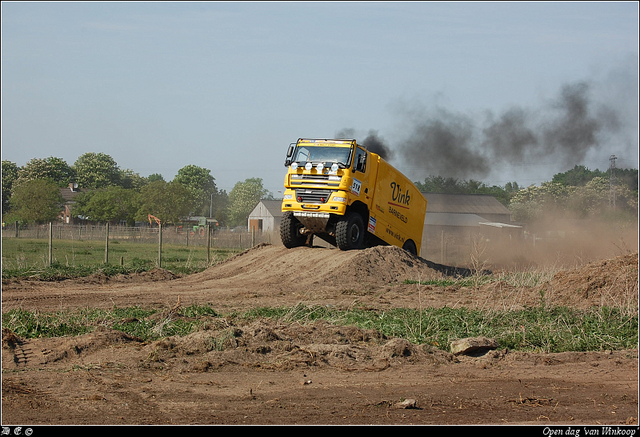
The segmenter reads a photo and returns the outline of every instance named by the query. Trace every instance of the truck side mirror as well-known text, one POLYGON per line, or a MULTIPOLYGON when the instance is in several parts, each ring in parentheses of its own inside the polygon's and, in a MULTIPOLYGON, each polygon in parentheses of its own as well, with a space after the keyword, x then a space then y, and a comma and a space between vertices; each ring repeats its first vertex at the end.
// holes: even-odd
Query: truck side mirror
POLYGON ((285 167, 289 166, 291 164, 291 160, 293 153, 295 149, 295 144, 293 143, 291 144, 290 144, 288 149, 285 161, 285 167))

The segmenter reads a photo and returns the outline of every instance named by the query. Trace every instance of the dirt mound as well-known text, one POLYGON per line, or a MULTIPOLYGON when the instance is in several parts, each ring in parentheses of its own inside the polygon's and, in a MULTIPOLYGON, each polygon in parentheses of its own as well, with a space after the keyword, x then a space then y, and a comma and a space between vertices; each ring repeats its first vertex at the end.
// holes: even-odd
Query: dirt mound
POLYGON ((601 305, 636 308, 638 304, 638 252, 614 258, 592 262, 584 266, 569 270, 561 271, 555 274, 549 284, 542 286, 540 290, 552 294, 554 299, 560 304, 581 307, 585 307, 601 305))
POLYGON ((145 343, 134 337, 100 326, 93 332, 70 338, 46 338, 22 340, 9 330, 3 330, 3 369, 23 368, 41 365, 69 367, 90 363, 118 362, 120 366, 142 366, 148 369, 172 369, 182 372, 205 372, 219 370, 224 367, 238 367, 259 368, 265 370, 290 370, 298 368, 335 368, 343 370, 381 371, 391 366, 406 363, 427 362, 433 364, 445 364, 456 360, 452 354, 426 346, 416 346, 403 339, 389 339, 375 330, 336 326, 321 320, 308 325, 262 320, 254 321, 247 324, 232 325, 221 319, 216 319, 205 329, 186 336, 169 337, 145 343))
POLYGON ((341 273, 339 278, 333 276, 329 279, 342 284, 346 281, 353 283, 359 283, 363 281, 380 284, 398 283, 407 280, 420 280, 437 279, 446 276, 465 276, 471 273, 467 270, 449 267, 430 262, 418 257, 413 256, 401 248, 394 246, 379 246, 356 252, 351 259, 345 261, 341 266, 341 273))
POLYGON ((442 277, 446 272, 438 270, 438 265, 413 256, 396 246, 381 246, 355 251, 343 251, 336 249, 317 247, 301 247, 292 249, 264 244, 241 253, 201 273, 191 276, 197 281, 237 278, 250 284, 253 279, 259 279, 262 284, 280 284, 287 281, 291 285, 339 285, 343 287, 365 283, 382 284, 401 282, 407 279, 429 278, 442 277))
POLYGON ((28 367, 36 365, 45 365, 53 363, 75 364, 82 363, 88 357, 94 360, 107 351, 112 353, 115 346, 122 346, 132 343, 142 343, 139 339, 122 332, 99 326, 93 332, 79 336, 69 337, 44 338, 32 340, 21 339, 8 329, 3 329, 2 333, 3 339, 2 368, 28 367))

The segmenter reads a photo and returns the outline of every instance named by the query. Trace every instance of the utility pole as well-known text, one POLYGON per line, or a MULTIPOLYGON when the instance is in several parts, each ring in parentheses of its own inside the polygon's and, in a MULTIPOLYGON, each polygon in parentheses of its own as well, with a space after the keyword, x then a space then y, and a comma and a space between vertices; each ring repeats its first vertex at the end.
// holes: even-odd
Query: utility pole
POLYGON ((618 158, 614 155, 611 155, 609 159, 610 163, 609 169, 610 173, 610 177, 609 186, 610 190, 609 195, 609 205, 615 210, 616 204, 616 181, 615 170, 616 166, 615 161, 618 158))

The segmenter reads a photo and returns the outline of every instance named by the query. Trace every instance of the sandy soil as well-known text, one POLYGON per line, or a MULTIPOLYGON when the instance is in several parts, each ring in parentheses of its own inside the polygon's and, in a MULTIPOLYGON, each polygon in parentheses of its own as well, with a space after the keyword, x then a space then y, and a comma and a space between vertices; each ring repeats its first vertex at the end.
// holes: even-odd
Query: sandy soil
MULTIPOLYGON (((2 370, 2 424, 15 424, 501 424, 638 425, 638 350, 551 354, 520 353, 500 348, 470 355, 456 355, 428 346, 418 346, 401 339, 383 337, 377 332, 319 322, 309 325, 264 320, 236 325, 226 318, 217 318, 206 330, 146 343, 101 324, 90 334, 70 338, 22 339, 3 329, 2 370), (227 335, 223 345, 212 345, 212 340, 227 335)), ((2 312, 17 308, 41 311, 89 307, 110 308, 136 305, 164 309, 163 317, 169 317, 175 305, 210 304, 223 315, 262 306, 331 305, 340 308, 360 307, 382 310, 397 307, 422 308, 429 306, 510 309, 539 304, 542 293, 548 303, 584 308, 596 305, 638 305, 638 252, 559 272, 543 287, 517 287, 500 280, 480 287, 442 287, 401 284, 405 279, 422 280, 468 273, 413 257, 393 246, 346 252, 319 247, 288 250, 280 246, 260 245, 201 273, 180 278, 164 270, 107 279, 99 276, 58 282, 12 281, 3 283, 2 312)))

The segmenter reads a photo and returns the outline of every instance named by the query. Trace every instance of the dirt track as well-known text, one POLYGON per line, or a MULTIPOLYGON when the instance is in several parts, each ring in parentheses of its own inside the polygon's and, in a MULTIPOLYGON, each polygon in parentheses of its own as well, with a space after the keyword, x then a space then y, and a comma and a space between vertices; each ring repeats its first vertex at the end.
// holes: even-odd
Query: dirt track
MULTIPOLYGON (((517 353, 500 348, 478 356, 453 355, 437 349, 413 345, 403 340, 382 338, 378 333, 320 322, 310 325, 261 321, 242 326, 231 326, 221 317, 219 325, 187 336, 145 343, 104 326, 81 337, 28 340, 13 338, 3 331, 2 424, 551 424, 638 424, 638 350, 551 354, 517 353), (221 351, 211 347, 210 341, 224 332, 232 332, 221 351)), ((166 270, 108 280, 98 277, 52 283, 27 281, 2 284, 3 313, 14 308, 43 311, 74 308, 139 306, 169 309, 175 305, 210 304, 222 314, 264 306, 325 305, 379 309, 399 307, 420 308, 431 306, 514 309, 538 303, 541 289, 516 287, 500 282, 474 289, 401 284, 404 279, 431 279, 454 273, 444 266, 416 259, 394 246, 347 252, 322 248, 285 249, 279 246, 261 245, 199 274, 177 279, 166 270), (307 268, 301 269, 299 259, 304 259, 307 268)), ((547 302, 583 308, 603 304, 620 305, 623 299, 638 299, 638 253, 558 273, 545 288, 547 302)))

